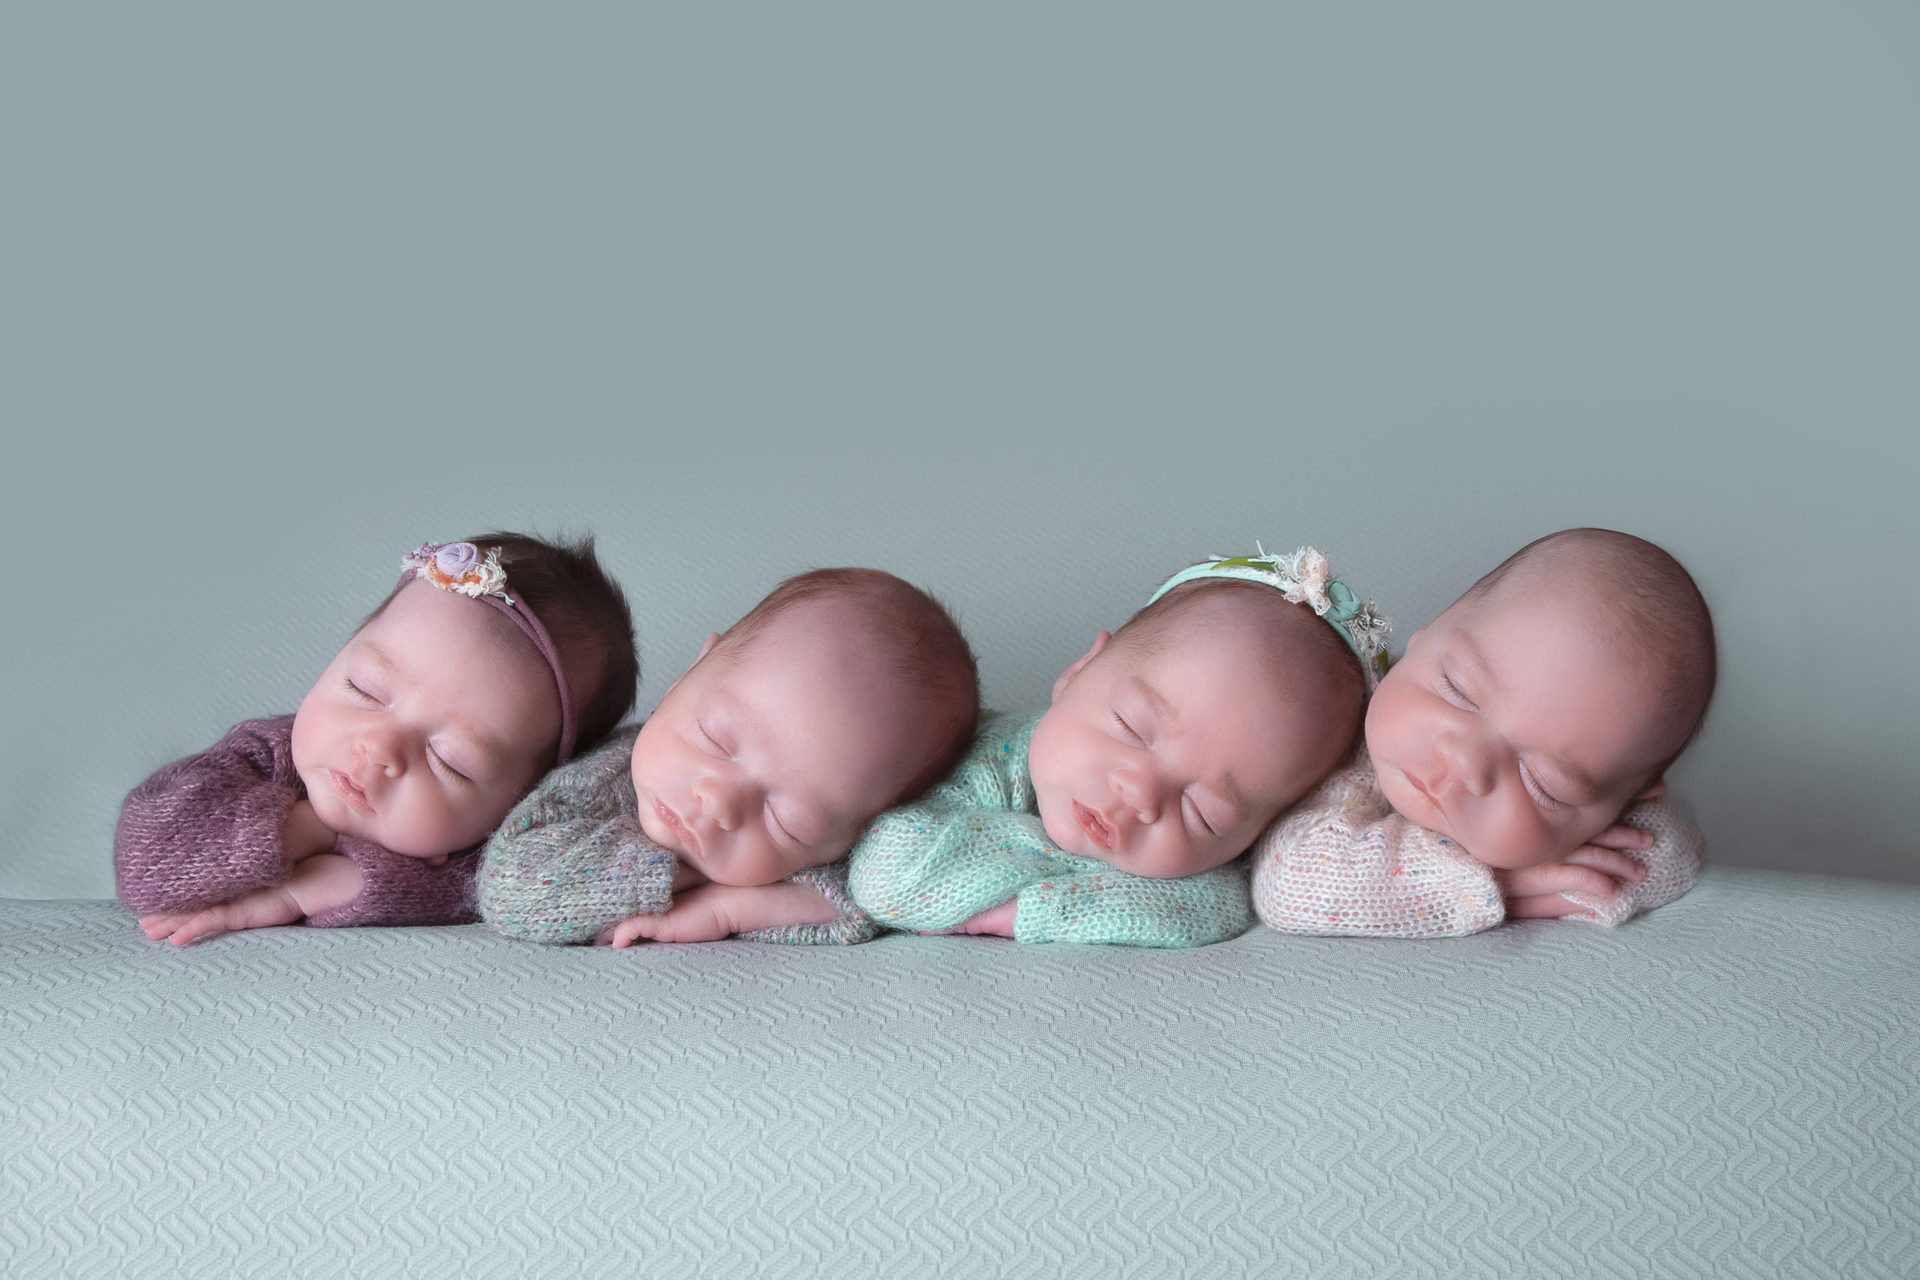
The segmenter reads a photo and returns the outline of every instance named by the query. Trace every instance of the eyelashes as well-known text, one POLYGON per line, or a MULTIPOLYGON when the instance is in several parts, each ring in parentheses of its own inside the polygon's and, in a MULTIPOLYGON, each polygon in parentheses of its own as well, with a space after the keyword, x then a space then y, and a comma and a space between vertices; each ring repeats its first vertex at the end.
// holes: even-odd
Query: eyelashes
POLYGON ((1519 771, 1526 788, 1536 801, 1549 808, 1561 808, 1566 806, 1564 802, 1549 794, 1541 788, 1530 770, 1522 764, 1519 771))
POLYGON ((434 750, 430 747, 426 753, 430 762, 437 770, 441 771, 462 782, 471 782, 470 778, 455 768, 434 750))

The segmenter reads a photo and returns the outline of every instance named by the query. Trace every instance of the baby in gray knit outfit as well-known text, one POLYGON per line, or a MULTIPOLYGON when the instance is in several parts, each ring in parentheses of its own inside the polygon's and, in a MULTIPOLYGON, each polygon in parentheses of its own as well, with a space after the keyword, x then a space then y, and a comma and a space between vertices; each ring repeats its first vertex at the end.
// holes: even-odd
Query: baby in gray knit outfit
POLYGON ((645 723, 621 732, 600 749, 554 771, 512 811, 485 848, 476 881, 478 909, 486 923, 516 939, 553 943, 717 940, 735 935, 758 941, 829 943, 862 942, 878 930, 846 893, 845 855, 872 815, 916 796, 945 774, 969 743, 979 709, 975 662, 957 626, 934 599, 891 574, 869 569, 828 569, 789 578, 724 633, 712 634, 645 723))

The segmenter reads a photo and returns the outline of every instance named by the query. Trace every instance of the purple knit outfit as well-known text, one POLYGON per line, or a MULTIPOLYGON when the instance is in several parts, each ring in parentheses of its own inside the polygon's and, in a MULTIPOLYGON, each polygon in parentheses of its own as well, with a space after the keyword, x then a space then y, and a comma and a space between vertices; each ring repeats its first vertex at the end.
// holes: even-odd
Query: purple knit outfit
MULTIPOLYGON (((293 766, 291 743, 292 715, 241 722, 210 750, 165 765, 126 797, 115 835, 114 862, 118 899, 135 914, 197 911, 288 880, 291 870, 281 849, 282 832, 293 805, 307 793, 293 766)), ((315 927, 464 924, 478 920, 471 907, 471 886, 478 859, 470 850, 437 867, 357 838, 340 836, 334 851, 351 859, 365 880, 363 890, 353 901, 306 918, 315 927)))

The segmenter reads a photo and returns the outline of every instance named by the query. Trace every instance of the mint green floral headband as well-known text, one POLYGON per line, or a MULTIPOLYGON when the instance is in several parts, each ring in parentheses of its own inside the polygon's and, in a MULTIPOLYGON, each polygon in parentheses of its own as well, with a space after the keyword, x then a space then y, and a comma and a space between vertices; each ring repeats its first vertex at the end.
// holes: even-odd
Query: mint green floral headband
POLYGON ((1290 602, 1305 605, 1334 627, 1360 658, 1370 690, 1386 672, 1391 621, 1371 599, 1363 600, 1345 583, 1331 577, 1327 557, 1315 547, 1300 547, 1293 555, 1269 554, 1256 542, 1256 556, 1214 557, 1174 574, 1152 595, 1149 605, 1180 584, 1203 578, 1226 578, 1260 582, 1276 588, 1290 602))

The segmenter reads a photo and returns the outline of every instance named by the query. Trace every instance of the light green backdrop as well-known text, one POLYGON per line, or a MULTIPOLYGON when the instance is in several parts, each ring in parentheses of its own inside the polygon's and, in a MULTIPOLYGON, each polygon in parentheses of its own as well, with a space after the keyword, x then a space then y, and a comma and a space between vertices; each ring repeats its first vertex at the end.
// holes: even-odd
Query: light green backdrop
POLYGON ((104 896, 117 801, 145 772, 250 715, 289 709, 411 545, 496 525, 595 530, 636 602, 650 702, 698 647, 782 575, 813 564, 878 563, 927 584, 953 603, 981 653, 991 703, 1032 704, 1099 627, 1117 624, 1163 574, 1202 553, 1315 541, 1410 630, 1516 545, 1551 528, 1597 522, 1664 542, 1701 578, 1721 624, 1724 682, 1705 737, 1676 773, 1722 861, 1920 880, 1913 797, 1920 714, 1911 493, 1920 458, 1920 11, 1903 4, 722 6, 14 6, 0 28, 0 521, 7 560, 0 893, 104 896))

